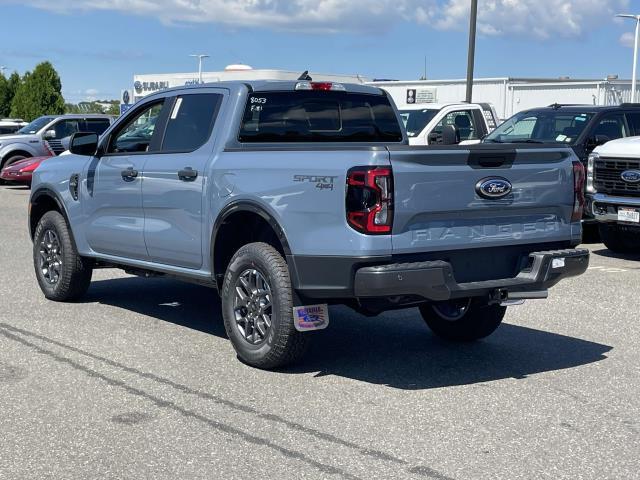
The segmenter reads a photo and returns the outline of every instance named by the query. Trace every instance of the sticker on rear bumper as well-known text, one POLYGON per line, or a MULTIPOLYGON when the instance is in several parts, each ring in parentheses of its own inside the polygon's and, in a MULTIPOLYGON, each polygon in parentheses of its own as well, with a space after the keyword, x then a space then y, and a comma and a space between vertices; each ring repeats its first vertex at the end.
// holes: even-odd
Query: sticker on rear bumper
POLYGON ((329 324, 328 304, 321 304, 320 305, 302 306, 297 306, 293 308, 293 312, 295 328, 300 332, 325 329, 329 324))

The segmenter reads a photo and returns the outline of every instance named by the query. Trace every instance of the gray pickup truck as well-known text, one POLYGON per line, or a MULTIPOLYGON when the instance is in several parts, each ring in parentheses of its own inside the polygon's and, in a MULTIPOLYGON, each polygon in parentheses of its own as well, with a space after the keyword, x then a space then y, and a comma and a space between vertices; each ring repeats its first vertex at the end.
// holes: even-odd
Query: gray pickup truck
POLYGON ((417 307, 429 327, 440 337, 455 341, 470 341, 490 335, 501 323, 508 305, 547 296, 547 290, 561 279, 583 273, 588 265, 589 252, 574 248, 581 240, 584 170, 574 153, 565 147, 539 149, 534 146, 410 147, 400 118, 388 94, 376 87, 308 81, 221 83, 166 90, 144 98, 98 138, 95 133, 76 133, 71 141, 71 155, 45 162, 35 173, 30 201, 30 228, 36 277, 46 298, 69 302, 82 296, 89 287, 93 268, 116 267, 137 275, 165 275, 210 286, 220 292, 225 329, 240 359, 259 368, 274 368, 296 361, 303 353, 312 331, 328 326, 328 304, 345 304, 369 316, 397 308, 417 307))

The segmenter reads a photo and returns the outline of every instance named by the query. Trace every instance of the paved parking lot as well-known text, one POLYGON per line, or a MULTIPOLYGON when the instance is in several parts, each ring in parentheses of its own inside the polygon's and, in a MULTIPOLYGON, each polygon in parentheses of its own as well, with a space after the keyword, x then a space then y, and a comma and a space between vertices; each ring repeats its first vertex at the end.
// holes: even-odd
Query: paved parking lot
POLYGON ((26 219, 28 189, 0 186, 0 478, 117 478, 192 479, 297 478, 536 479, 634 479, 640 470, 640 321, 640 258, 617 258, 600 244, 588 245, 593 253, 590 270, 582 277, 565 282, 552 291, 550 299, 511 308, 503 325, 491 338, 470 346, 451 346, 433 337, 414 310, 390 313, 371 320, 343 308, 331 308, 332 326, 317 335, 304 365, 277 373, 255 370, 238 362, 225 336, 216 293, 205 288, 163 279, 145 280, 109 270, 98 271, 84 303, 58 304, 44 300, 34 278, 26 219))

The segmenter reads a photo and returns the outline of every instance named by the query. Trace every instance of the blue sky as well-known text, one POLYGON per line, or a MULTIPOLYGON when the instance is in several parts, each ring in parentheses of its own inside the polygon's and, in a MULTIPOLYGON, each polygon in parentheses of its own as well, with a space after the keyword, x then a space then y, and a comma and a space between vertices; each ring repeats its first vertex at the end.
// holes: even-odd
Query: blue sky
MULTIPOLYGON (((417 79, 422 73, 425 54, 428 78, 462 78, 465 74, 466 64, 468 0, 287 0, 127 0, 57 0, 55 5, 43 0, 0 0, 0 16, 3 26, 0 47, 0 64, 22 73, 43 60, 50 60, 59 71, 66 100, 75 102, 90 98, 118 98, 121 88, 131 88, 133 73, 192 72, 197 65, 189 53, 208 53, 212 58, 205 61, 205 70, 218 70, 231 63, 243 62, 258 68, 277 68, 302 71, 307 69, 329 73, 357 73, 373 78, 417 79)), ((561 76, 602 78, 610 73, 630 78, 632 55, 629 38, 634 22, 613 20, 613 12, 640 10, 640 0, 481 0, 480 33, 477 46, 476 76, 561 76)))

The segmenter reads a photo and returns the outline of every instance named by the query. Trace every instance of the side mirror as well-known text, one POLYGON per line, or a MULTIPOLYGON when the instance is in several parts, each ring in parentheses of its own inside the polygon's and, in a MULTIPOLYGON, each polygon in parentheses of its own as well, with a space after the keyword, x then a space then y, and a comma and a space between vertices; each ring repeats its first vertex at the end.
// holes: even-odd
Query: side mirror
POLYGON ((47 140, 55 139, 56 137, 56 131, 52 129, 53 130, 47 130, 44 134, 44 139, 47 140))
POLYGON ((430 145, 438 144, 442 143, 442 136, 440 133, 434 132, 430 132, 432 133, 429 133, 427 138, 428 142, 426 142, 430 145))
POLYGON ((71 153, 86 156, 92 156, 96 153, 98 145, 98 134, 91 132, 76 132, 71 137, 69 149, 71 153))
POLYGON ((602 145, 606 143, 611 140, 608 136, 604 135, 596 135, 595 138, 595 145, 598 146, 602 145))
POLYGON ((460 143, 460 138, 458 129, 453 125, 447 125, 443 127, 442 138, 442 145, 455 145, 460 143))

